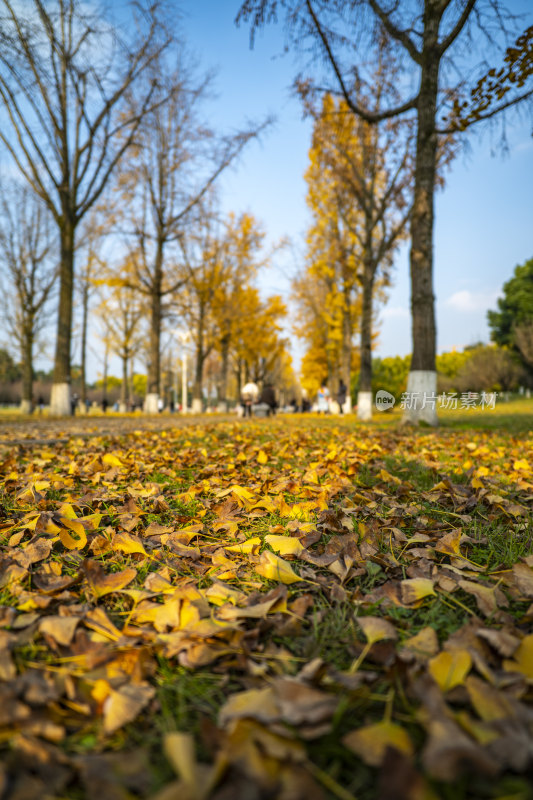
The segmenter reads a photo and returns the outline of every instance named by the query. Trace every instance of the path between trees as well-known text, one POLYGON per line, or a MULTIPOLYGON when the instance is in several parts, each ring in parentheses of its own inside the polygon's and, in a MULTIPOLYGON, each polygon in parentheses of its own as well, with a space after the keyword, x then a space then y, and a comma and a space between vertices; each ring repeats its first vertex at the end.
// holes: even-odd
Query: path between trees
POLYGON ((106 435, 121 435, 140 430, 153 431, 160 431, 196 425, 210 425, 234 420, 235 416, 231 414, 190 415, 186 416, 164 414, 156 416, 92 416, 64 418, 43 418, 37 417, 29 419, 8 418, 0 421, 0 446, 26 446, 67 442, 72 436, 91 437, 106 435))

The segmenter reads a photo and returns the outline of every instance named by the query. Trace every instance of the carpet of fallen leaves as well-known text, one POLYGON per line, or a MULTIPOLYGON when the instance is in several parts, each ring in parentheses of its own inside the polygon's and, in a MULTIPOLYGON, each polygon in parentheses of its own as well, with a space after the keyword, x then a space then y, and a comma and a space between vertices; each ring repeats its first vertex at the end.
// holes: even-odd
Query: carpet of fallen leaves
POLYGON ((45 443, 0 444, 0 595, 1 800, 56 798, 182 800, 360 798, 427 800, 432 798, 527 797, 533 759, 533 437, 502 432, 381 430, 309 417, 196 426, 166 431, 133 430, 45 443))

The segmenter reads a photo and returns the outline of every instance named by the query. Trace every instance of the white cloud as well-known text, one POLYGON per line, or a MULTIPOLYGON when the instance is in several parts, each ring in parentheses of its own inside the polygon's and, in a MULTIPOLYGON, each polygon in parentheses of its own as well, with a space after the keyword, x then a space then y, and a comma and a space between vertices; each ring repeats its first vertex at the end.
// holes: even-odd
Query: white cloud
POLYGON ((409 311, 405 307, 399 306, 394 306, 392 307, 386 307, 381 311, 381 315, 383 319, 396 318, 409 318, 409 311))
POLYGON ((484 311, 495 306, 499 293, 496 291, 490 291, 472 292, 468 290, 461 290, 453 294, 445 301, 445 305, 452 308, 457 311, 469 313, 473 312, 484 311))

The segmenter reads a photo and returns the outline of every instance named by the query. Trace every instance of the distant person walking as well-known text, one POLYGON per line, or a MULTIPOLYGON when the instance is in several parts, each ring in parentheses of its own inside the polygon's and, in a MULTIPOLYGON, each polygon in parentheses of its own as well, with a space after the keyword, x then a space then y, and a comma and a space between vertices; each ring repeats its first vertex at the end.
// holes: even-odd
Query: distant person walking
POLYGON ((322 384, 317 394, 317 411, 320 413, 329 413, 329 406, 330 394, 328 389, 326 385, 322 384))
POLYGON ((259 391, 258 387, 255 383, 250 381, 243 386, 241 393, 241 399, 243 410, 243 417, 252 416, 252 406, 257 402, 259 395, 259 391))
POLYGON ((71 397, 71 416, 75 416, 78 403, 79 399, 79 395, 75 392, 74 392, 71 397))
POLYGON ((345 404, 347 395, 347 388, 342 378, 341 378, 339 382, 339 387, 337 395, 337 400, 339 407, 339 413, 343 415, 343 405, 345 404))
POLYGON ((269 416, 275 414, 278 405, 277 402, 274 389, 271 383, 266 383, 263 388, 260 395, 259 400, 260 403, 266 404, 269 408, 268 414, 269 416))

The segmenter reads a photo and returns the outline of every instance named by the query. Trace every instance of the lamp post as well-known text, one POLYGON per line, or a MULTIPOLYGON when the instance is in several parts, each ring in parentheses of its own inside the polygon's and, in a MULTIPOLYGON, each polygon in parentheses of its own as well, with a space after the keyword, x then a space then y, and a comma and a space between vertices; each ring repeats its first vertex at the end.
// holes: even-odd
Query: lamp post
POLYGON ((178 331, 176 334, 177 338, 181 345, 182 365, 182 413, 187 413, 187 355, 185 347, 186 343, 190 340, 191 336, 190 331, 178 331))

